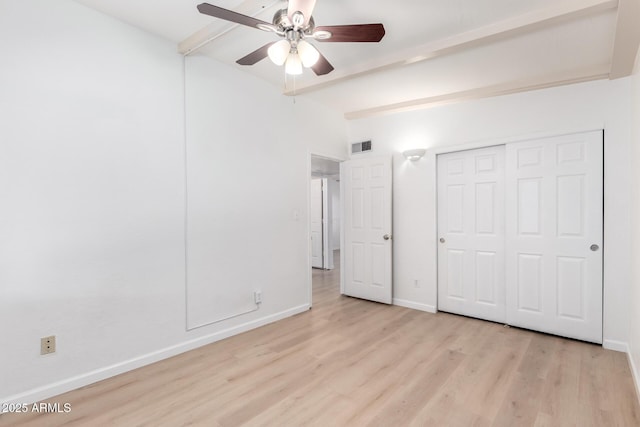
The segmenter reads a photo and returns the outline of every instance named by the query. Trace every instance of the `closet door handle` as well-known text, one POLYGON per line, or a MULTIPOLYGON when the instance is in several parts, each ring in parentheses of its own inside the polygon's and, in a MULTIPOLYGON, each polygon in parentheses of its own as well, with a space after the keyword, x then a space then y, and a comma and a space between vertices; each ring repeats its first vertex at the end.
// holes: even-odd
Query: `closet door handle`
POLYGON ((444 243, 447 241, 443 238, 441 238, 439 239, 440 243, 444 243))
POLYGON ((595 252, 599 250, 599 245, 595 244, 594 244, 590 246, 590 250, 595 252))

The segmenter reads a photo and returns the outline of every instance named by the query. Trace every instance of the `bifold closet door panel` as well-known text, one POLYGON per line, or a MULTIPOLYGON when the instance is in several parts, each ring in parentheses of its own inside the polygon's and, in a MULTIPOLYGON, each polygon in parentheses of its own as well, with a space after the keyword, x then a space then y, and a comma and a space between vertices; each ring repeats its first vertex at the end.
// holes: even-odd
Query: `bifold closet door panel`
POLYGON ((505 307, 504 224, 504 145, 439 155, 437 160, 438 222, 438 310, 505 323, 506 317, 505 307))
POLYGON ((507 324, 598 343, 602 343, 602 292, 603 188, 603 136, 601 131, 596 131, 510 144, 506 145, 506 270, 507 324))

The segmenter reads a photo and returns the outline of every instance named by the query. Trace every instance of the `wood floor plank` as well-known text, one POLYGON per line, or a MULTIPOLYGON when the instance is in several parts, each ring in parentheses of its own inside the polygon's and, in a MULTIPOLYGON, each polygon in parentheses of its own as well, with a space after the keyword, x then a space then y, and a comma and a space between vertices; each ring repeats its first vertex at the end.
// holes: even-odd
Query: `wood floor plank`
POLYGON ((386 403, 369 425, 376 426, 386 426, 409 425, 419 412, 424 402, 430 400, 437 392, 440 387, 468 356, 458 352, 448 350, 443 352, 434 360, 416 365, 416 372, 411 378, 407 378, 386 403))
POLYGON ((0 414, 0 426, 287 426, 581 426, 640 426, 640 408, 625 355, 599 346, 444 313, 432 314, 345 297, 339 294, 339 267, 332 271, 314 270, 313 309, 304 313, 53 398, 47 402, 72 403, 72 413, 0 414))

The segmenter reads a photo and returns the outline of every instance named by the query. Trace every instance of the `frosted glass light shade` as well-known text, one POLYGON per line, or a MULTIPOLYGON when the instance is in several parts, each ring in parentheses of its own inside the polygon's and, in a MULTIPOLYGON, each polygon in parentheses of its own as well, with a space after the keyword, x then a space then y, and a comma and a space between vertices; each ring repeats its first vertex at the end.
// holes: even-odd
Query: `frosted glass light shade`
POLYGON ((302 68, 302 63, 300 58, 298 54, 294 53, 290 53, 286 60, 285 68, 285 72, 290 75, 298 75, 302 74, 303 69, 302 68))
POLYGON ((421 158, 426 154, 426 149, 410 149, 412 150, 407 150, 402 153, 405 158, 411 161, 417 161, 421 158))
POLYGON ((307 68, 311 67, 316 64, 320 56, 319 52, 318 52, 314 46, 304 40, 300 40, 297 45, 298 53, 302 62, 303 66, 307 68))
POLYGON ((273 63, 279 66, 284 65, 287 58, 291 49, 289 41, 285 40, 281 40, 269 47, 268 52, 269 57, 273 63))

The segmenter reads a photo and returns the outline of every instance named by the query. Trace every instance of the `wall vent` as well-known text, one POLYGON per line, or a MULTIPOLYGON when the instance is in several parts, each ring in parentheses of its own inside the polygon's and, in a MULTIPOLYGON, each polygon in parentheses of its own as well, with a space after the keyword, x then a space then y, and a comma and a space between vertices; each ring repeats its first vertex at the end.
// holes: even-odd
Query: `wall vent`
POLYGON ((353 154, 371 151, 372 147, 371 144, 371 140, 367 141, 365 141, 352 144, 352 148, 351 153, 353 154))

